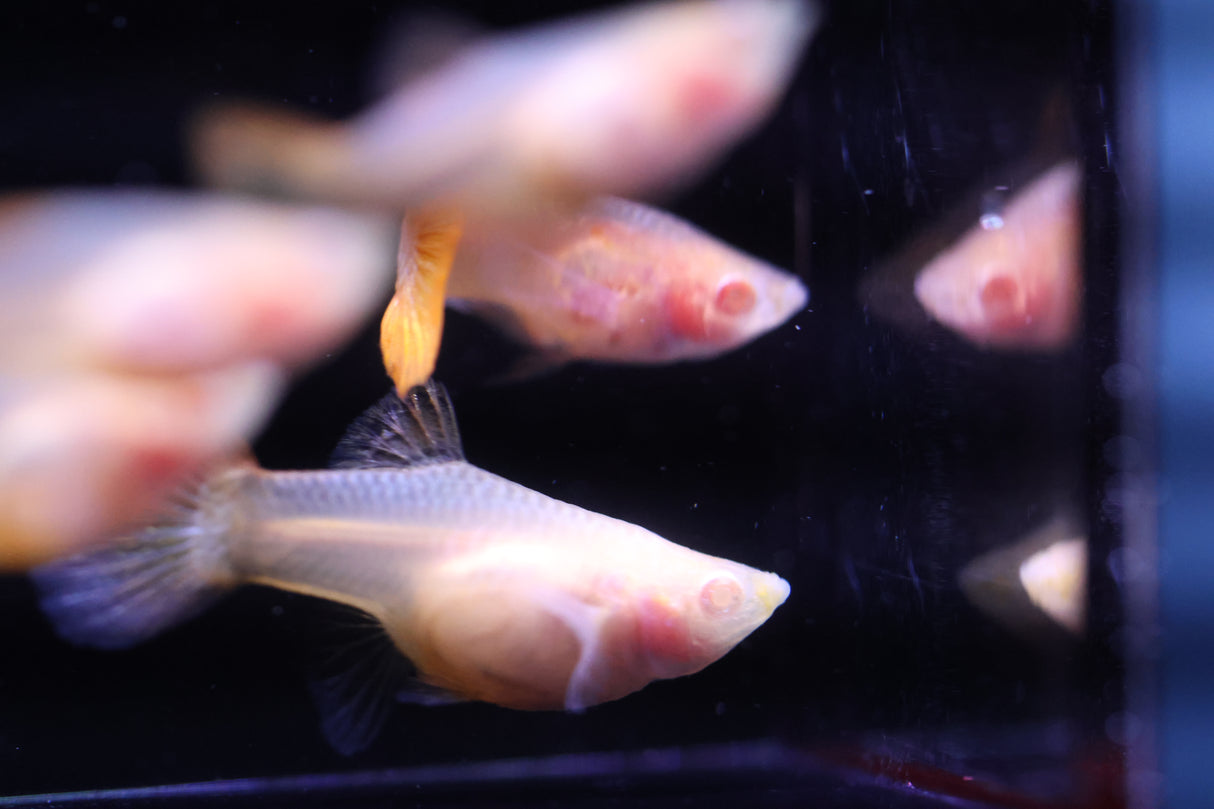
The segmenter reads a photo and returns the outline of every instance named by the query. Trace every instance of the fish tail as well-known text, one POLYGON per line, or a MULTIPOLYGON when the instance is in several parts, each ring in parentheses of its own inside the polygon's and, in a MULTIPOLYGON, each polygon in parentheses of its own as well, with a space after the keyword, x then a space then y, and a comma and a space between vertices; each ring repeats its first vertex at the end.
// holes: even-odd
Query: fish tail
POLYGON ((120 649, 139 643, 195 615, 237 583, 228 555, 230 499, 222 494, 226 482, 222 478, 205 481, 184 492, 155 521, 109 546, 51 562, 31 572, 43 609, 60 636, 71 643, 102 649, 120 649))
POLYGON ((399 252, 396 291, 381 321, 381 349, 386 369, 402 399, 412 387, 424 383, 433 373, 441 341, 446 286, 462 230, 462 220, 457 212, 444 209, 414 211, 404 218, 399 252))
POLYGON ((207 105, 195 114, 188 127, 189 148, 195 172, 203 183, 216 187, 290 198, 323 198, 333 193, 334 180, 343 152, 335 127, 321 119, 291 110, 267 108, 243 102, 225 102, 207 105))

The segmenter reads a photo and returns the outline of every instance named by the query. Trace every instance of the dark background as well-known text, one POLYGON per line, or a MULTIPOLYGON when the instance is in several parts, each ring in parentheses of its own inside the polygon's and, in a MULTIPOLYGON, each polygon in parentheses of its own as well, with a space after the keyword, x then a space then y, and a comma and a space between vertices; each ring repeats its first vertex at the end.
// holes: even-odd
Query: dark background
MULTIPOLYGON (((1092 639, 1014 636, 976 611, 955 586, 958 569, 982 552, 1020 537, 1064 507, 1090 512, 1104 471, 1099 449, 1116 428, 1116 411, 1093 383, 1115 356, 1114 173, 1108 16, 1101 9, 1046 1, 1018 4, 835 2, 778 114, 696 184, 663 203, 728 242, 800 274, 812 291, 809 309, 752 345, 714 361, 652 370, 579 365, 523 384, 493 387, 479 381, 517 351, 483 324, 451 313, 437 376, 451 386, 471 462, 553 496, 644 525, 676 542, 780 573, 792 583, 792 597, 765 626, 709 670, 576 716, 511 712, 480 704, 433 709, 402 705, 370 751, 346 760, 327 749, 307 693, 308 670, 342 614, 302 597, 249 587, 189 624, 130 652, 104 654, 68 648, 52 635, 23 580, 0 580, 0 795, 764 739, 812 751, 868 750, 863 766, 889 774, 907 762, 974 775, 1021 795, 1090 797, 1084 767, 1117 756, 1104 729, 1121 700, 1120 671, 1107 646, 1117 627, 1116 594, 1101 563, 1093 565, 1098 610, 1092 639), (903 244, 927 234, 942 244, 975 219, 966 201, 997 185, 1021 186, 1047 155, 1076 150, 1087 162, 1088 328, 1076 348, 1050 357, 984 352, 935 327, 899 328, 866 305, 859 291, 872 273, 897 265, 903 244), (1051 110, 1062 108, 1067 124, 1050 128, 1051 110)), ((369 61, 405 5, 359 2, 276 5, 83 2, 9 5, 0 12, 0 184, 10 190, 66 185, 190 187, 180 127, 194 106, 212 97, 253 97, 346 117, 370 101, 369 61)), ((377 316, 348 348, 301 377, 255 449, 270 468, 320 467, 347 423, 388 388, 377 353, 377 316)), ((572 3, 444 3, 492 29, 569 13, 572 3)), ((1116 531, 1102 518, 1096 531, 1097 553, 1116 531)))

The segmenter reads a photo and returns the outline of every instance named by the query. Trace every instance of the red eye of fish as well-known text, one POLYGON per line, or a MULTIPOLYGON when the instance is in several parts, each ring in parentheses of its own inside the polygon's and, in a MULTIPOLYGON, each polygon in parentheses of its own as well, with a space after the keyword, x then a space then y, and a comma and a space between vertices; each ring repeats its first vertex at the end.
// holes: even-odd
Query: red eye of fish
POLYGON ((709 581, 702 589, 700 597, 701 605, 705 612, 711 615, 720 616, 729 614, 741 604, 743 599, 743 592, 741 586, 734 578, 727 576, 720 576, 709 581))
POLYGON ((980 301, 988 321, 993 325, 1004 327, 1012 327, 1024 322, 1026 303, 1023 289, 1015 278, 1005 275, 996 275, 988 280, 980 289, 980 301))
POLYGON ((727 315, 740 315, 748 313, 754 308, 757 298, 754 288, 751 284, 743 280, 733 280, 725 283, 718 289, 715 301, 716 308, 727 315))

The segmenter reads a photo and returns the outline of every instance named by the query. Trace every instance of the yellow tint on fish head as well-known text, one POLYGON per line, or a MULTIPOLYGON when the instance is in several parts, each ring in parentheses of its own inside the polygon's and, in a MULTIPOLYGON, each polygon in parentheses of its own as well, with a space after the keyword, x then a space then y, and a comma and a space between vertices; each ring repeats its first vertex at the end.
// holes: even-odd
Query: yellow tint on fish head
POLYGON ((728 653, 736 644, 767 620, 788 595, 790 587, 779 576, 721 560, 719 566, 697 566, 693 576, 686 580, 678 596, 669 596, 670 586, 664 595, 647 595, 640 598, 637 616, 639 644, 654 677, 665 678, 680 676, 696 672, 728 653))

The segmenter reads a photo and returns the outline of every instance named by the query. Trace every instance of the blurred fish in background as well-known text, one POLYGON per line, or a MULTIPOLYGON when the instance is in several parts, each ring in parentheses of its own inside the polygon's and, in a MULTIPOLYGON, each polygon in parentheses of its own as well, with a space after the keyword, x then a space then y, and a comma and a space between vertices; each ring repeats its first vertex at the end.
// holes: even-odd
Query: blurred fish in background
MULTIPOLYGON (((348 123, 328 123, 249 104, 221 104, 202 111, 191 134, 195 161, 204 183, 270 194, 410 212, 402 229, 397 289, 380 326, 385 367, 400 394, 431 377, 440 347, 446 277, 455 261, 462 306, 484 314, 545 355, 533 365, 550 367, 571 359, 659 362, 718 353, 773 327, 805 301, 791 294, 770 300, 771 285, 733 284, 721 302, 740 311, 712 311, 707 292, 686 281, 690 238, 650 242, 646 267, 627 271, 614 256, 618 247, 604 244, 601 259, 593 256, 595 241, 584 238, 582 268, 545 279, 533 269, 544 259, 546 231, 570 232, 590 219, 614 219, 621 239, 635 242, 645 225, 620 202, 595 201, 599 194, 654 194, 684 185, 762 121, 778 101, 816 22, 816 9, 800 0, 697 0, 634 6, 479 40, 407 79, 378 104, 348 123), (652 304, 680 283, 685 287, 659 313, 652 304), (499 258, 499 251, 515 256, 529 250, 528 260, 499 258)), ((398 48, 425 40, 426 32, 413 30, 398 48)), ((437 40, 450 41, 449 28, 431 25, 437 40)))
POLYGON ((8 197, 0 205, 0 569, 19 569, 99 540, 142 516, 199 464, 248 440, 273 409, 287 374, 347 339, 386 287, 387 220, 320 208, 293 208, 211 195, 158 192, 61 191, 8 197))
POLYGON ((1078 518, 1069 514, 1059 514, 1020 540, 986 553, 970 562, 959 574, 960 587, 970 601, 1005 627, 1029 639, 1040 639, 1060 628, 1074 636, 1081 636, 1086 628, 1088 540, 1078 518))
POLYGON ((761 122, 777 104, 818 18, 815 8, 799 0, 686 0, 632 6, 481 39, 413 78, 351 122, 317 121, 303 114, 242 103, 220 103, 199 113, 192 131, 192 149, 200 179, 208 185, 398 211, 419 204, 441 203, 510 219, 546 211, 556 204, 575 204, 597 194, 646 195, 686 183, 761 122))

